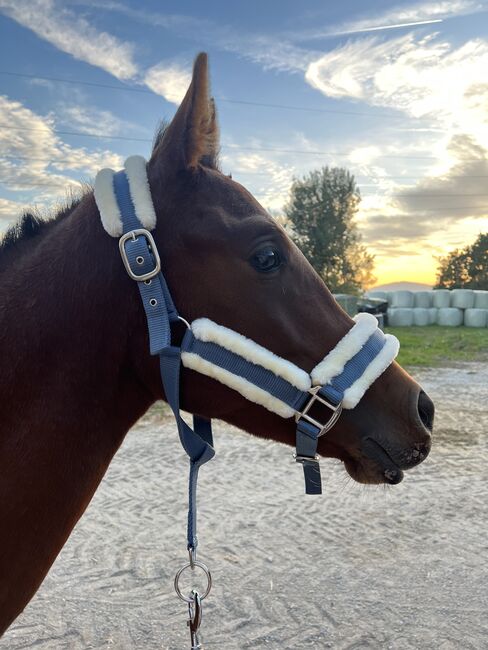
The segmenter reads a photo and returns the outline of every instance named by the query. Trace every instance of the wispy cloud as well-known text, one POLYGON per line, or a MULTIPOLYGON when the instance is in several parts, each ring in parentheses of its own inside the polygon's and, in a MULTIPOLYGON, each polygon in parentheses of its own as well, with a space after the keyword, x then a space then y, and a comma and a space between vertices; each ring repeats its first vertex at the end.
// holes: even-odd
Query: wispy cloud
POLYGON ((83 133, 96 134, 105 135, 103 136, 126 134, 135 130, 139 131, 141 127, 129 121, 121 119, 111 111, 88 105, 77 98, 76 103, 72 103, 72 100, 58 103, 53 115, 57 125, 67 126, 72 130, 83 133))
MULTIPOLYGON (((18 102, 0 95, 0 123, 8 123, 11 128, 0 130, 0 176, 2 186, 10 192, 18 193, 22 206, 25 202, 25 196, 36 190, 36 202, 41 204, 63 198, 69 188, 79 187, 79 182, 73 179, 67 172, 80 171, 86 180, 92 177, 102 166, 121 167, 122 157, 107 150, 88 151, 84 148, 75 148, 62 141, 55 132, 54 116, 42 117, 18 102)), ((4 217, 6 212, 13 207, 13 202, 3 203, 0 217, 4 217)), ((16 216, 12 213, 6 216, 11 220, 16 216)))
POLYGON ((84 18, 67 9, 62 2, 54 0, 32 0, 28 2, 20 2, 16 0, 0 0, 0 10, 20 24, 30 29, 40 37, 49 42, 59 49, 71 55, 76 58, 101 68, 118 78, 124 80, 133 78, 136 74, 138 69, 133 57, 134 47, 131 43, 125 42, 104 31, 98 31, 84 18))
POLYGON ((455 131, 469 134, 484 146, 488 148, 488 117, 486 113, 486 100, 488 96, 488 85, 486 81, 486 70, 488 66, 488 41, 481 39, 471 40, 456 48, 446 41, 434 35, 417 39, 414 34, 410 33, 398 38, 380 41, 377 37, 361 38, 347 43, 323 55, 310 65, 306 73, 306 80, 314 87, 329 97, 358 100, 371 105, 386 107, 402 111, 409 116, 417 118, 428 118, 445 128, 445 143, 455 131))
POLYGON ((166 62, 162 61, 146 71, 144 77, 144 83, 152 90, 156 93, 164 97, 170 102, 177 104, 181 102, 191 81, 190 66, 185 68, 179 64, 174 62, 166 62))
POLYGON ((229 25, 216 23, 211 20, 192 16, 150 11, 144 8, 136 8, 116 1, 82 0, 83 4, 92 7, 98 7, 103 10, 120 13, 143 24, 159 27, 198 44, 198 48, 207 47, 235 53, 259 64, 265 69, 274 69, 291 72, 304 71, 310 61, 318 56, 319 52, 297 46, 289 38, 285 38, 280 35, 272 35, 267 33, 247 32, 229 25))
MULTIPOLYGON (((11 18, 60 50, 80 60, 102 69, 121 80, 145 85, 171 103, 179 103, 189 83, 191 66, 191 61, 186 62, 186 66, 173 62, 161 62, 145 71, 136 63, 134 52, 135 48, 134 44, 124 41, 109 33, 97 30, 88 20, 69 9, 59 0, 32 0, 26 3, 15 0, 0 0, 0 10, 11 18)), ((141 11, 115 3, 108 2, 100 5, 102 9, 123 11, 133 17, 155 20, 163 26, 174 27, 183 22, 187 29, 191 28, 192 22, 180 21, 177 16, 163 21, 164 15, 150 16, 141 11)), ((94 8, 97 3, 87 3, 94 8)))

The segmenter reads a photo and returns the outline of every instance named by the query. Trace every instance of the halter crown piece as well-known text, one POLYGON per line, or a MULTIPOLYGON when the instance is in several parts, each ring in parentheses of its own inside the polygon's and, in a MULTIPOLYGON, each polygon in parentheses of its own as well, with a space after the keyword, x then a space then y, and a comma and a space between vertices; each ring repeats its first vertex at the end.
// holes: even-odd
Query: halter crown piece
POLYGON ((157 224, 146 171, 146 161, 141 156, 131 156, 125 161, 124 170, 115 173, 109 169, 102 169, 96 177, 94 194, 104 228, 109 235, 119 238, 119 248, 126 271, 137 284, 147 319, 151 355, 159 355, 162 382, 167 400, 174 413, 181 442, 190 459, 189 500, 187 539, 191 562, 178 572, 175 584, 178 595, 189 604, 193 647, 199 647, 197 636, 201 612, 201 602, 210 589, 211 579, 207 567, 196 560, 197 539, 196 530, 196 494, 198 469, 215 455, 210 420, 194 415, 192 428, 181 418, 179 403, 180 365, 208 376, 235 390, 249 400, 284 418, 296 418, 296 461, 303 465, 306 494, 321 494, 321 478, 317 450, 318 438, 327 432, 337 421, 343 409, 354 409, 369 387, 389 366, 398 353, 399 343, 395 337, 380 331, 376 318, 369 314, 357 314, 354 326, 309 374, 291 362, 280 357, 245 336, 205 318, 199 318, 189 325, 178 313, 163 275, 156 245, 150 232, 157 224), (177 584, 181 571, 199 566, 206 573, 208 581, 207 593, 201 596, 194 590, 188 598, 182 595, 177 584), (182 320, 188 327, 180 347, 171 344, 171 323, 182 320), (311 408, 317 401, 330 410, 330 417, 326 422, 318 421, 312 414, 311 408))

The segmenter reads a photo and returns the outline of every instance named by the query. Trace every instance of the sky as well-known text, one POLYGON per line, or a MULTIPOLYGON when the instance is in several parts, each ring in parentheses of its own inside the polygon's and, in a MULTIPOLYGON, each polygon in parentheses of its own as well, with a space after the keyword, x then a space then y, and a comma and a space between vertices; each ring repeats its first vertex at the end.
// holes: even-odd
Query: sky
POLYGON ((438 256, 469 243, 488 227, 488 0, 443 0, 439 2, 333 1, 315 0, 267 2, 124 0, 0 0, 0 232, 15 221, 24 208, 35 205, 46 216, 83 182, 91 181, 100 167, 120 168, 126 156, 137 153, 149 157, 154 132, 161 119, 171 119, 188 85, 194 56, 201 50, 209 53, 213 93, 217 101, 222 138, 222 169, 247 187, 277 218, 283 213, 292 180, 325 165, 347 167, 355 177, 363 199, 356 220, 366 246, 375 255, 378 284, 400 281, 433 283, 438 256))

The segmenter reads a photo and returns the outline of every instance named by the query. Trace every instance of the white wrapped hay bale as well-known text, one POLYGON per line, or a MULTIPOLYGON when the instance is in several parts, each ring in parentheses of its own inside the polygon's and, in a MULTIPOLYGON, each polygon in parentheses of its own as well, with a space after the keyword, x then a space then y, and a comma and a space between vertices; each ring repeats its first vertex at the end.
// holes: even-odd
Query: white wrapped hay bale
POLYGON ((480 290, 474 290, 474 307, 478 309, 488 309, 488 291, 480 290))
POLYGON ((413 322, 413 308, 390 308, 387 313, 388 315, 388 325, 394 327, 405 327, 412 326, 413 322))
POLYGON ((370 298, 376 298, 381 299, 387 301, 388 299, 388 292, 384 291, 377 291, 373 290, 366 293, 366 296, 370 298))
POLYGON ((438 309, 434 307, 432 307, 428 309, 429 317, 429 323, 430 325, 435 324, 437 323, 438 313, 438 309))
POLYGON ((451 306, 457 308, 464 309, 473 308, 474 304, 474 294, 473 290, 465 289, 453 289, 451 292, 451 306))
POLYGON ((414 296, 413 292, 404 290, 393 291, 392 302, 391 300, 390 304, 392 308, 414 308, 414 296))
POLYGON ((433 290, 433 307, 440 309, 441 308, 445 308, 450 307, 451 292, 446 289, 433 290))
POLYGON ((488 310, 482 309, 471 308, 464 311, 464 324, 466 327, 479 328, 483 328, 487 326, 488 318, 488 310))
POLYGON ((433 291, 419 291, 414 293, 414 304, 415 308, 424 308, 428 309, 428 308, 432 307, 433 297, 433 291))
POLYGON ((430 324, 429 309, 425 308, 415 308, 411 311, 413 311, 413 325, 418 326, 426 326, 430 324))
POLYGON ((450 307, 452 308, 440 308, 438 311, 438 316, 437 321, 438 325, 445 326, 457 327, 463 325, 463 311, 460 309, 450 307))

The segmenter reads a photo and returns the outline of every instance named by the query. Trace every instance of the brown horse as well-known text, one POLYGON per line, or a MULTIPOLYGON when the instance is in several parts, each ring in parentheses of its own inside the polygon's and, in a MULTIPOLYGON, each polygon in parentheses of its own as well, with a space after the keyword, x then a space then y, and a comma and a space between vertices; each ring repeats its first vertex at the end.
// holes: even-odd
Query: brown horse
MULTIPOLYGON (((0 633, 4 631, 32 598, 80 516, 84 512, 125 434, 156 400, 164 399, 157 358, 149 355, 145 318, 137 290, 123 269, 116 241, 104 233, 92 191, 47 225, 36 225, 29 215, 7 238, 0 253, 0 347, 2 359, 0 433, 0 633)), ((196 60, 192 83, 170 126, 159 134, 147 170, 158 221, 154 234, 162 259, 162 268, 179 311, 189 321, 204 315, 245 335, 309 372, 353 325, 294 244, 247 190, 220 172, 217 164, 218 132, 213 101, 208 96, 207 57, 202 53, 196 60), (259 273, 250 261, 263 246, 274 249, 278 262, 272 273, 259 273)), ((343 460, 349 474, 362 483, 399 483, 403 471, 423 461, 429 450, 433 403, 397 364, 392 364, 367 392, 358 406, 344 414, 338 424, 320 440, 319 453, 343 460), (364 440, 370 443, 367 455, 364 440)), ((182 405, 190 412, 224 420, 251 433, 293 445, 295 431, 294 422, 276 416, 211 379, 186 369, 182 371, 182 405)))

